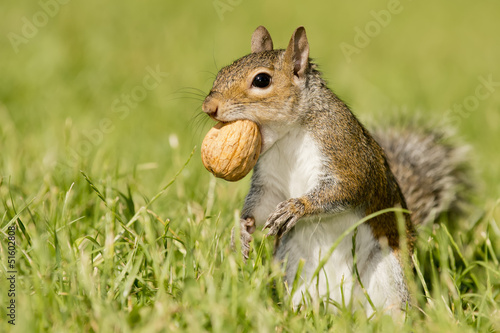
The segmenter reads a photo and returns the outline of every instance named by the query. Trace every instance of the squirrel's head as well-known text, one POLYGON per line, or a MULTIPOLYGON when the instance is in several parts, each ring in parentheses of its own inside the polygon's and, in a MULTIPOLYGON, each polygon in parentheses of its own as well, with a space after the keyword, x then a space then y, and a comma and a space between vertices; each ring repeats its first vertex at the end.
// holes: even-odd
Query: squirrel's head
POLYGON ((309 46, 304 27, 299 27, 294 31, 286 50, 273 50, 273 43, 270 35, 266 28, 259 26, 253 33, 251 43, 251 53, 239 59, 220 70, 209 93, 202 106, 203 111, 215 120, 226 122, 242 119, 252 120, 260 126, 264 139, 264 145, 263 150, 265 150, 280 137, 283 130, 293 124, 298 119, 299 113, 297 109, 301 95, 306 85, 307 75, 311 66, 309 62, 309 46))

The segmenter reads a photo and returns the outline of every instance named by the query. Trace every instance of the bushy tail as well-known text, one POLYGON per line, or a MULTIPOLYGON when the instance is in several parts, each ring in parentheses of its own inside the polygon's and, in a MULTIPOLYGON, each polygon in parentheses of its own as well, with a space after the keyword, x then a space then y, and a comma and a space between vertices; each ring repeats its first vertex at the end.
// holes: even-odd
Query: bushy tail
POLYGON ((378 143, 382 146, 386 153, 390 167, 398 182, 405 198, 408 207, 412 212, 412 221, 416 225, 432 222, 442 214, 448 214, 451 219, 461 213, 466 206, 472 185, 469 166, 467 162, 467 147, 452 144, 447 134, 434 129, 417 129, 410 126, 398 126, 388 129, 376 129, 373 134, 378 143))

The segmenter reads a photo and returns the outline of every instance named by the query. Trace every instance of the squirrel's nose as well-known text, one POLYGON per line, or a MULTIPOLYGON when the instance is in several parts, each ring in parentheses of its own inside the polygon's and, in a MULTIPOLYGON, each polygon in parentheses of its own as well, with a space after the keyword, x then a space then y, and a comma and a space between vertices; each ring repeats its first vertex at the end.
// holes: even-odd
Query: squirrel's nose
POLYGON ((206 113, 211 117, 216 117, 217 115, 219 105, 219 101, 215 98, 209 95, 205 100, 202 106, 202 110, 206 113))

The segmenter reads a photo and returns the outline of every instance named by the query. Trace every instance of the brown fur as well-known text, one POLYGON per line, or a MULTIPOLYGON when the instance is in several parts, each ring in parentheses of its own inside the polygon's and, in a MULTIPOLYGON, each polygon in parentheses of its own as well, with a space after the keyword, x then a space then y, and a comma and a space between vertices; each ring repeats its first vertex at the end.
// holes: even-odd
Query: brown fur
MULTIPOLYGON (((420 165, 412 166, 410 172, 406 164, 410 162, 406 157, 423 142, 432 141, 427 146, 437 151, 448 151, 430 138, 424 137, 400 146, 401 137, 382 134, 376 136, 383 144, 384 150, 356 118, 349 109, 327 86, 316 66, 309 58, 309 49, 304 29, 300 27, 295 31, 286 50, 272 50, 272 38, 264 27, 258 27, 252 38, 252 53, 237 60, 219 72, 211 90, 203 105, 203 110, 216 120, 229 121, 248 118, 261 126, 272 124, 283 126, 299 125, 306 129, 318 144, 325 158, 325 163, 322 168, 324 175, 335 175, 335 180, 322 181, 314 190, 299 198, 295 198, 282 202, 268 220, 269 234, 280 236, 289 231, 302 216, 329 213, 334 214, 349 209, 363 209, 367 215, 388 208, 397 207, 406 208, 405 195, 414 214, 404 214, 407 244, 411 254, 415 239, 415 225, 430 219, 431 211, 438 212, 449 206, 449 203, 441 205, 437 202, 446 197, 448 189, 441 185, 440 191, 428 191, 418 192, 420 188, 430 189, 438 177, 445 177, 449 170, 441 169, 434 178, 429 179, 419 171, 420 165), (257 95, 250 89, 253 77, 260 72, 265 72, 272 76, 272 88, 257 95)), ((400 247, 396 213, 386 213, 373 218, 368 222, 375 237, 380 240, 386 239, 388 244, 394 251, 398 251, 400 247)), ((252 213, 258 204, 261 191, 257 181, 253 181, 242 214, 242 240, 248 243, 251 239, 250 234, 255 228, 249 221, 253 221, 252 213)), ((259 163, 254 170, 254 180, 259 180, 259 163)))

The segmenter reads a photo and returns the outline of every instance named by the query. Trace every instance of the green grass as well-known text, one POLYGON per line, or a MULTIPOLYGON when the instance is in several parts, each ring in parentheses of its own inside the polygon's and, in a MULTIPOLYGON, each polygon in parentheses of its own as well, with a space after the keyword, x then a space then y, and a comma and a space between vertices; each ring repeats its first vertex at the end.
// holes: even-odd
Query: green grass
POLYGON ((500 331, 500 175, 497 170, 500 163, 500 89, 496 88, 478 106, 455 122, 457 139, 469 144, 476 188, 469 213, 457 221, 443 221, 421 228, 414 258, 415 270, 409 278, 416 301, 402 324, 379 312, 369 320, 362 313, 341 309, 337 315, 327 312, 321 304, 295 312, 289 304, 281 267, 272 261, 272 242, 257 231, 250 260, 246 264, 230 247, 230 235, 249 184, 248 177, 236 184, 214 179, 202 166, 197 146, 212 123, 200 114, 203 94, 209 90, 217 69, 249 51, 251 31, 261 23, 270 29, 276 46, 285 47, 295 26, 306 25, 312 53, 335 92, 349 103, 361 120, 384 119, 401 112, 435 120, 437 127, 445 112, 474 94, 482 76, 500 82, 499 5, 494 0, 473 3, 466 1, 400 1, 403 8, 348 64, 339 47, 341 42, 353 43, 355 26, 362 28, 373 19, 369 11, 387 9, 387 1, 329 2, 310 4, 297 0, 286 2, 242 1, 219 17, 212 1, 198 2, 69 1, 15 53, 7 36, 11 32, 22 34, 23 16, 30 20, 41 10, 39 3, 1 3, 0 50, 0 268, 0 332, 137 332, 204 331, 227 332, 403 331, 407 332, 500 331), (7 323, 8 288, 4 274, 8 269, 7 226, 16 226, 16 326, 7 323), (126 105, 123 94, 138 93, 145 77, 156 68, 168 74, 136 104, 126 105))

